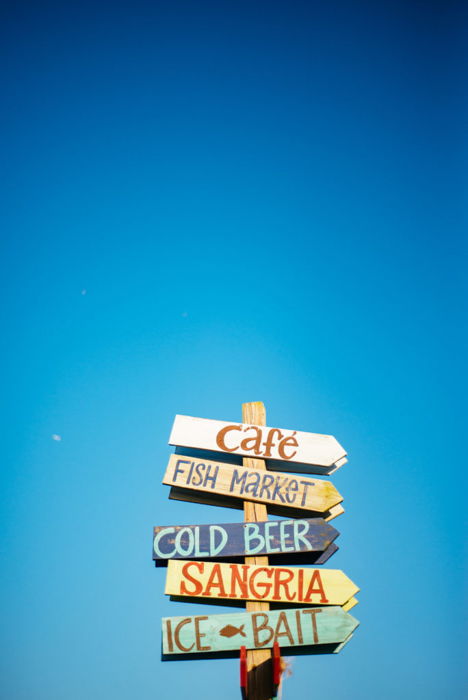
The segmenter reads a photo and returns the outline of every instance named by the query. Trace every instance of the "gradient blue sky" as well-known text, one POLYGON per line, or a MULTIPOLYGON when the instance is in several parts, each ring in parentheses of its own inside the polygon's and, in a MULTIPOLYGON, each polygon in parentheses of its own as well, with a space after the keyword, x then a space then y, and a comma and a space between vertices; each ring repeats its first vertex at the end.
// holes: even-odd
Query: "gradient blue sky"
POLYGON ((2 697, 12 700, 239 699, 237 661, 160 662, 160 617, 208 610, 204 605, 171 602, 163 595, 164 571, 152 567, 150 546, 152 525, 236 521, 240 512, 169 501, 161 479, 170 451, 166 443, 175 413, 230 420, 240 420, 242 401, 264 400, 270 425, 334 434, 349 452, 349 463, 332 479, 345 498, 346 514, 335 521, 340 549, 328 566, 343 569, 362 588, 354 614, 362 623, 351 643, 337 656, 295 657, 283 700, 331 697, 335 700, 462 699, 462 527, 466 496, 463 435, 465 318, 462 225, 462 6, 449 2, 135 2, 5 2, 2 11, 2 313, 2 551, 2 697))

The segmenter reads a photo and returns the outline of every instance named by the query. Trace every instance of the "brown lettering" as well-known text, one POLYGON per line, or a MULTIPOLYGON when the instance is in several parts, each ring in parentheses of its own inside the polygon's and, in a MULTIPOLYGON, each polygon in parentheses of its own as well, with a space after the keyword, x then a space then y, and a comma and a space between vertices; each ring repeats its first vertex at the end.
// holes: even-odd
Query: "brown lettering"
POLYGON ((254 647, 258 648, 265 647, 271 640, 273 636, 274 632, 272 628, 267 624, 269 619, 268 615, 264 613, 253 613, 251 617, 252 621, 253 634, 254 638, 254 647), (260 642, 258 635, 259 632, 267 629, 270 633, 268 637, 264 642, 260 642), (263 622, 259 627, 257 624, 257 618, 263 618, 263 622))
POLYGON ((241 431, 243 426, 235 425, 228 425, 219 431, 216 437, 216 443, 219 448, 223 451, 229 452, 233 452, 239 448, 234 447, 232 448, 228 448, 225 443, 225 438, 228 432, 233 431, 241 431))
POLYGON ((177 646, 181 651, 188 652, 194 647, 194 643, 189 647, 184 647, 181 642, 179 635, 182 627, 190 623, 192 618, 186 618, 179 622, 174 631, 174 639, 177 646))
POLYGON ((196 643, 196 647, 197 651, 210 651, 212 647, 208 646, 202 646, 201 641, 202 636, 203 637, 207 635, 205 633, 201 633, 199 629, 199 625, 200 621, 208 619, 208 616, 196 616, 194 619, 195 631, 196 643))
POLYGON ((316 615, 322 612, 323 611, 319 608, 315 608, 315 609, 306 610, 302 610, 303 615, 304 614, 310 614, 311 616, 313 635, 313 642, 318 644, 319 640, 317 629, 316 616, 316 615))
POLYGON ((268 433, 266 441, 263 444, 265 448, 264 455, 266 457, 271 457, 271 449, 274 444, 274 436, 276 432, 280 441, 283 436, 280 430, 272 427, 268 433))
POLYGON ((253 437, 245 438, 240 444, 240 449, 247 451, 252 451, 253 449, 254 454, 259 455, 261 454, 261 440, 262 434, 261 429, 255 426, 251 426, 244 429, 244 433, 248 430, 254 430, 257 436, 253 437), (252 443, 251 447, 247 446, 252 443))
POLYGON ((277 624, 275 630, 275 637, 274 642, 278 641, 279 637, 287 636, 290 645, 294 645, 294 639, 288 624, 286 613, 283 611, 279 613, 277 624), (284 630, 282 633, 280 630, 282 624, 284 626, 284 630))
POLYGON ((279 443, 278 448, 278 452, 281 458, 285 460, 289 460, 293 458, 297 454, 297 450, 292 453, 288 456, 285 451, 286 446, 298 447, 298 443, 295 437, 296 431, 294 431, 291 436, 285 438, 279 443))
POLYGON ((172 631, 172 627, 170 619, 167 619, 166 622, 167 639, 169 650, 169 652, 173 652, 173 646, 172 631))
POLYGON ((301 626, 300 615, 300 611, 296 610, 295 614, 298 637, 299 644, 303 644, 302 625, 301 626))

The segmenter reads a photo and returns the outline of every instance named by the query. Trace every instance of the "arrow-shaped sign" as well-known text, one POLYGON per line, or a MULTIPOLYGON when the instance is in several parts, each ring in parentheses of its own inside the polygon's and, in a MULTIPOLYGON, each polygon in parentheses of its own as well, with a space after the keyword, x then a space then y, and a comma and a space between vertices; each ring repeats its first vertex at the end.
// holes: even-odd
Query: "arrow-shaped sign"
POLYGON ((169 595, 192 598, 196 597, 235 600, 247 600, 316 605, 344 605, 360 590, 341 570, 333 569, 291 567, 279 566, 264 566, 230 563, 220 563, 197 561, 171 560, 168 564, 165 593, 169 595))
POLYGON ((231 523, 181 526, 160 526, 154 528, 153 539, 153 560, 169 559, 205 559, 231 557, 241 557, 266 554, 270 555, 309 552, 324 552, 338 535, 338 531, 321 518, 291 519, 243 523, 231 523))
POLYGON ((324 513, 340 503, 343 499, 331 482, 307 477, 276 473, 210 461, 172 455, 162 483, 192 490, 218 494, 244 500, 248 500, 277 505, 282 507, 324 513))
POLYGON ((268 468, 274 470, 304 472, 322 474, 330 474, 347 462, 346 452, 333 436, 254 425, 213 420, 181 415, 176 415, 168 444, 176 446, 250 457, 268 460, 268 468))
MULTIPOLYGON (((233 650, 240 650, 241 645, 251 649, 271 648, 276 641, 282 647, 301 647, 313 645, 335 645, 344 643, 360 623, 355 618, 340 607, 331 606, 327 608, 312 608, 254 612, 233 613, 220 615, 203 615, 166 618, 162 618, 163 657, 169 658, 173 655, 200 654, 233 650)), ((288 653, 295 653, 292 649, 288 653)))

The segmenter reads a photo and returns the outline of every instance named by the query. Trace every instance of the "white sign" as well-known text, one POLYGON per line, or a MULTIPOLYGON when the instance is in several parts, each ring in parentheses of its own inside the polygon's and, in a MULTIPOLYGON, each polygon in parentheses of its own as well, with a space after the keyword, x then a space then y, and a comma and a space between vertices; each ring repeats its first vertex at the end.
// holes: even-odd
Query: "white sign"
POLYGON ((269 469, 295 472, 304 472, 320 474, 330 474, 347 462, 346 452, 333 436, 246 424, 205 419, 181 415, 176 415, 168 443, 175 446, 276 461, 276 463, 268 461, 269 469))

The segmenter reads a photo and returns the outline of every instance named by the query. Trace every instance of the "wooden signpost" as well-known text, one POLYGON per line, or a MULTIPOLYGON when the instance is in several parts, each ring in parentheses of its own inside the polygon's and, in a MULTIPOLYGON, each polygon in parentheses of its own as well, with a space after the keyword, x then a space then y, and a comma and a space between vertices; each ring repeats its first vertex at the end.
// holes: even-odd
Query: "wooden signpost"
POLYGON ((246 523, 234 523, 180 526, 160 526, 153 529, 153 560, 182 559, 218 559, 228 557, 240 557, 267 554, 267 555, 315 552, 325 552, 339 534, 337 530, 321 518, 305 518, 246 523))
POLYGON ((198 615, 163 618, 162 623, 163 659, 197 658, 201 655, 240 655, 240 682, 243 700, 273 700, 280 680, 280 647, 288 648, 289 653, 337 653, 351 637, 359 622, 347 612, 356 605, 357 586, 340 570, 303 567, 305 563, 323 564, 338 548, 334 542, 339 533, 327 522, 343 512, 342 497, 330 481, 307 477, 303 473, 328 475, 346 463, 346 452, 333 436, 266 427, 265 407, 260 401, 242 405, 242 424, 176 415, 169 442, 178 449, 170 459, 162 482, 171 486, 170 498, 244 509, 244 523, 159 526, 153 529, 153 559, 157 565, 167 565, 165 593, 178 600, 200 600, 246 606, 246 612, 217 615, 198 615), (269 512, 285 519, 268 521, 269 512), (281 609, 270 610, 270 602, 281 609))
POLYGON ((202 461, 172 454, 162 483, 191 490, 207 492, 211 494, 218 494, 244 500, 252 500, 260 503, 278 505, 284 508, 319 513, 324 513, 340 503, 343 499, 331 482, 302 476, 298 477, 280 473, 272 474, 257 468, 249 468, 206 460, 202 461))
POLYGON ((169 444, 177 446, 271 460, 268 464, 269 469, 298 472, 302 471, 315 474, 330 474, 346 463, 346 452, 333 436, 267 427, 257 421, 246 421, 243 416, 244 423, 236 423, 177 415, 175 419, 169 440, 169 444))
POLYGON ((216 615, 199 615, 182 617, 162 618, 163 655, 167 656, 184 654, 207 654, 217 652, 240 651, 241 646, 254 650, 270 649, 276 641, 281 647, 295 647, 321 645, 338 645, 346 641, 359 624, 355 618, 338 606, 300 608, 284 610, 247 612, 216 615))
POLYGON ((286 603, 318 605, 344 605, 358 592, 359 588, 340 570, 332 569, 248 565, 195 561, 171 560, 168 565, 165 594, 179 596, 238 600, 269 601, 286 603))

